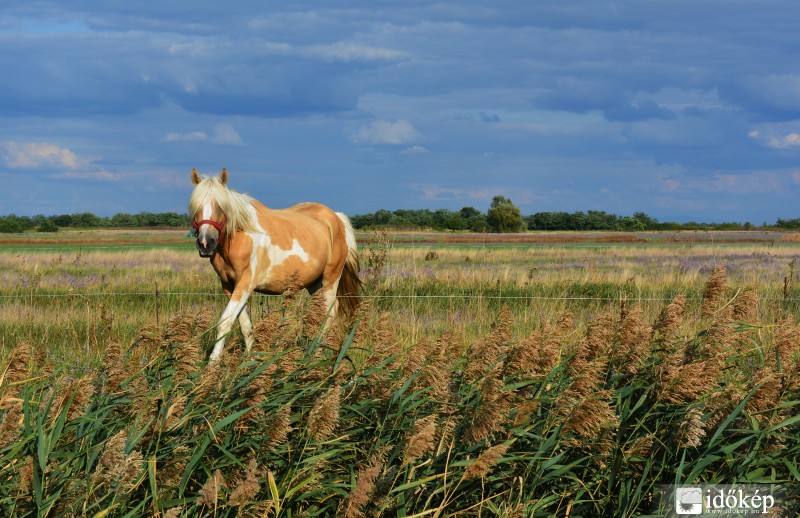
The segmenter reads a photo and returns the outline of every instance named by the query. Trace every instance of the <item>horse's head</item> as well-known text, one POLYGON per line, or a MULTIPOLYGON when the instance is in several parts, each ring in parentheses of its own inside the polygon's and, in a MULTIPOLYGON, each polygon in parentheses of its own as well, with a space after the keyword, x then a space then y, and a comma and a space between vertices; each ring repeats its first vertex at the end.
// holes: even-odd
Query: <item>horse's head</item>
POLYGON ((194 168, 191 175, 195 189, 190 200, 190 210, 193 216, 193 225, 196 235, 196 247, 201 257, 209 257, 213 255, 219 243, 226 224, 226 216, 213 196, 215 184, 220 184, 223 188, 227 183, 228 174, 224 168, 218 178, 201 177, 194 168))

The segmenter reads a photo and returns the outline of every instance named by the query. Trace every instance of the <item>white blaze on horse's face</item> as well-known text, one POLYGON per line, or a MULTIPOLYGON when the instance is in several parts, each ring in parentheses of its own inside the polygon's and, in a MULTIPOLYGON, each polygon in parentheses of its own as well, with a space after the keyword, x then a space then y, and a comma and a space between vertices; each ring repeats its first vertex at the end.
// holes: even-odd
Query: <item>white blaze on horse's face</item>
POLYGON ((197 230, 197 234, 196 247, 201 257, 209 257, 213 255, 219 242, 219 234, 221 226, 217 228, 213 217, 214 209, 213 202, 210 201, 203 206, 202 211, 196 217, 194 224, 197 230), (199 216, 200 220, 196 220, 199 216))

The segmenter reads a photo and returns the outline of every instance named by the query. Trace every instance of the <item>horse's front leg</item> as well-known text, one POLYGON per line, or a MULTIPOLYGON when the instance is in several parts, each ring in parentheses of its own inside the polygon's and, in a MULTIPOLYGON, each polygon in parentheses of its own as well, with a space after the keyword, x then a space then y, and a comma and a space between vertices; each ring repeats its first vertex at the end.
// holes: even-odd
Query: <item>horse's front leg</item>
POLYGON ((249 353, 251 349, 254 342, 254 338, 251 320, 250 320, 247 307, 244 307, 239 315, 239 324, 245 339, 245 351, 249 353))
MULTIPOLYGON (((223 349, 226 338, 232 327, 234 319, 238 317, 242 323, 241 316, 251 292, 249 289, 237 286, 231 294, 230 299, 220 318, 217 329, 217 340, 209 359, 209 363, 215 363, 218 361, 223 349)), ((243 329, 246 339, 248 334, 252 337, 252 327, 248 325, 249 334, 245 329, 243 324, 243 329)), ((246 321, 249 325, 249 318, 245 316, 246 321)))

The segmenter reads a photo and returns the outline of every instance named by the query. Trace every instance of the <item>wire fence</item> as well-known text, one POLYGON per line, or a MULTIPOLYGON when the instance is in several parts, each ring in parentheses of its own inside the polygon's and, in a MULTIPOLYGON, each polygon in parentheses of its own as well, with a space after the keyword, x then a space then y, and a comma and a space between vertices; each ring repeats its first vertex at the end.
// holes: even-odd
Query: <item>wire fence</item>
MULTIPOLYGON (((530 300, 553 301, 586 301, 613 302, 623 300, 649 302, 670 302, 674 297, 662 296, 636 296, 621 291, 617 296, 554 296, 532 295, 474 294, 453 293, 453 294, 365 294, 353 296, 362 299, 429 299, 434 300, 438 299, 447 300, 457 299, 478 300, 530 300)), ((103 297, 153 297, 157 298, 166 297, 196 297, 227 298, 223 292, 214 293, 203 291, 157 291, 111 292, 83 292, 75 291, 63 293, 26 293, 0 294, 0 299, 29 299, 103 297)), ((762 301, 800 302, 800 297, 758 297, 762 301)), ((281 294, 272 294, 254 293, 254 297, 282 298, 281 294)), ((704 299, 700 294, 695 296, 685 296, 685 300, 699 302, 704 299)))

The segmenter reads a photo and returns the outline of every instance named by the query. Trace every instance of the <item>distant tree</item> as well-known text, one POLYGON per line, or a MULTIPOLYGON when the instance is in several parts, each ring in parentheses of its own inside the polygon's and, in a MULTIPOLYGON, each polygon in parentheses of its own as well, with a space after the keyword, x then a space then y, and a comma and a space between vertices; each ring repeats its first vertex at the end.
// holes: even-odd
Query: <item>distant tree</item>
POLYGON ((21 224, 14 217, 8 216, 6 217, 0 217, 0 233, 20 233, 25 230, 21 224))
POLYGON ((501 233, 522 232, 527 228, 526 224, 521 215, 520 209, 516 206, 508 199, 503 196, 495 196, 492 201, 489 211, 487 213, 487 222, 492 232, 501 233))
POLYGON ((37 227, 37 232, 58 232, 59 228, 55 223, 48 219, 43 219, 37 227))

